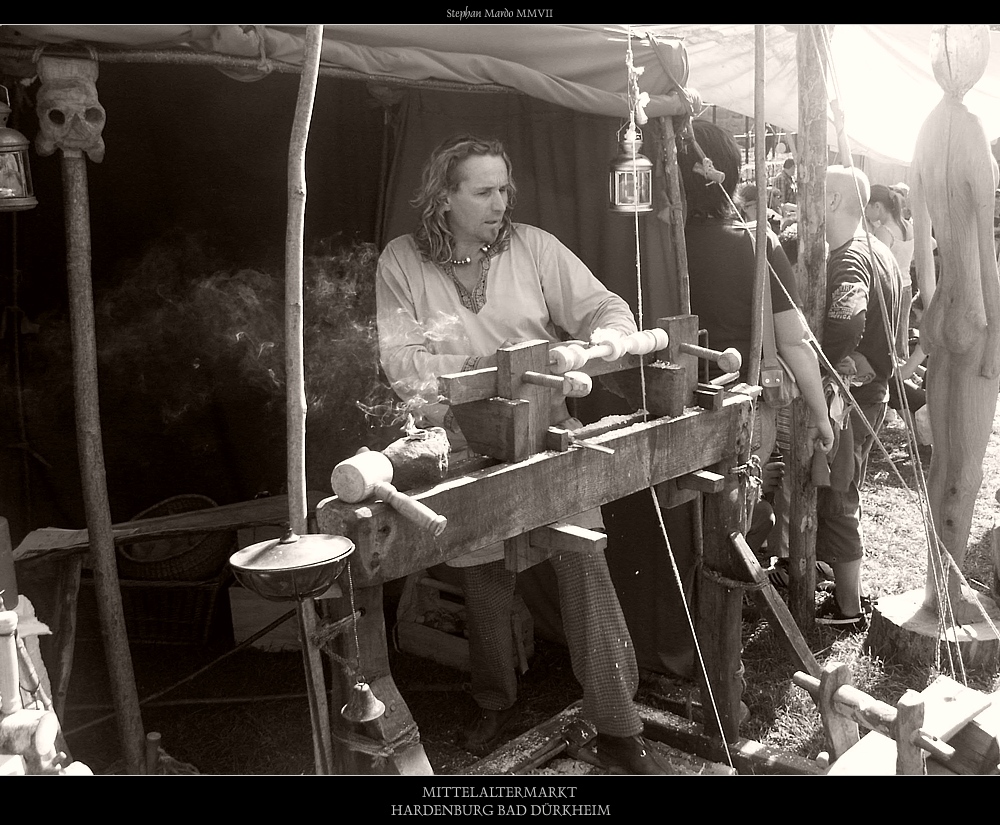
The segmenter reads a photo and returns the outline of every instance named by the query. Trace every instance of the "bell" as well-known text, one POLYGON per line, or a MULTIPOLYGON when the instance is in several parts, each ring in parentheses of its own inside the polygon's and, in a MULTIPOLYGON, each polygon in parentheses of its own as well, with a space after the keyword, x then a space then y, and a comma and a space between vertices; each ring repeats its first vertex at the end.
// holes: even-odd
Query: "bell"
POLYGON ((374 694, 368 684, 364 682, 359 682, 354 685, 348 703, 341 709, 341 714, 346 720, 359 723, 371 721, 383 715, 385 711, 385 705, 374 694))

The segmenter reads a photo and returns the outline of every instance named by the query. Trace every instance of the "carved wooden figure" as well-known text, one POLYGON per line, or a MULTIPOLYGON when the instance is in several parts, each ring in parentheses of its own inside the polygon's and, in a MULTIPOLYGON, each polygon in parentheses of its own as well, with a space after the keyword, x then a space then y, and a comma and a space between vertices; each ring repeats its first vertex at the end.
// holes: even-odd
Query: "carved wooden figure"
MULTIPOLYGON (((998 182, 998 168, 981 122, 962 102, 964 95, 982 76, 989 57, 989 35, 986 25, 950 25, 934 27, 930 51, 935 77, 946 94, 923 123, 916 146, 912 169, 916 267, 919 287, 927 308, 921 327, 921 342, 930 359, 927 380, 928 405, 934 447, 928 483, 930 507, 938 537, 960 569, 965 557, 976 497, 982 481, 982 462, 992 427, 1000 384, 1000 285, 993 241, 993 194, 998 182), (936 283, 930 230, 937 240, 942 270, 936 283)), ((948 589, 958 625, 980 619, 974 595, 964 590, 956 570, 949 568, 948 589)), ((928 571, 924 605, 940 612, 932 569, 928 571)))

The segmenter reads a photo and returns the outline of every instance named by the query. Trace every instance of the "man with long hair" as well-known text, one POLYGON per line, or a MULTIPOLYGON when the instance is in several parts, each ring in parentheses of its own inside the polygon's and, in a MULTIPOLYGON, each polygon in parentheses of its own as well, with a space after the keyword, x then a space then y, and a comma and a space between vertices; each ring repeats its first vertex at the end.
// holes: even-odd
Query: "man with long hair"
MULTIPOLYGON (((391 240, 380 257, 375 281, 381 364, 396 393, 429 423, 446 427, 454 450, 463 448, 466 441, 436 394, 439 375, 496 365, 497 349, 524 340, 561 341, 561 332, 586 341, 597 328, 628 334, 637 330, 628 304, 601 284, 578 257, 549 232, 510 220, 516 191, 510 159, 500 142, 463 134, 440 143, 424 166, 422 184, 413 202, 420 216, 416 232, 391 240)), ((632 700, 638 685, 638 670, 630 635, 602 552, 555 553, 551 559, 559 584, 560 610, 575 677, 583 687, 583 711, 597 729, 597 754, 613 771, 662 775, 670 769, 641 737, 643 724, 632 700)), ((462 746, 477 755, 491 750, 512 718, 517 689, 510 624, 516 575, 506 569, 501 543, 474 550, 448 563, 461 569, 469 635, 472 688, 478 711, 463 733, 462 746)), ((580 423, 570 417, 563 398, 552 392, 551 423, 571 427, 580 423)), ((599 508, 574 519, 574 523, 591 528, 601 527, 599 508)))

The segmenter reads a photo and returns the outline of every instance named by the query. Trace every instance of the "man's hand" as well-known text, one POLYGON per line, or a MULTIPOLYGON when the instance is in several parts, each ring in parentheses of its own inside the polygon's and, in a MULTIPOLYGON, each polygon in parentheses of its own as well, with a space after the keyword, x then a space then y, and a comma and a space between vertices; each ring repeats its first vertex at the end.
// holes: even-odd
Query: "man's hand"
POLYGON ((761 495, 767 495, 774 492, 781 485, 785 470, 785 463, 782 461, 769 461, 763 467, 761 471, 761 495))
POLYGON ((832 427, 828 418, 825 418, 818 422, 812 422, 808 427, 808 441, 813 447, 813 451, 817 450, 825 454, 829 454, 833 447, 835 438, 832 427))

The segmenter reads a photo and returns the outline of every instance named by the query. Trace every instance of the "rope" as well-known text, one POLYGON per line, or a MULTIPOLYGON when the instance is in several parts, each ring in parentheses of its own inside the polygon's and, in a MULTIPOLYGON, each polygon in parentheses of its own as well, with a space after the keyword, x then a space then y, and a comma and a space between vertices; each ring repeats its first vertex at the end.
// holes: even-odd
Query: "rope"
POLYGON ((331 730, 331 736, 338 742, 344 745, 353 751, 361 753, 373 758, 377 767, 382 765, 397 752, 413 746, 420 742, 419 732, 416 724, 410 724, 396 738, 391 741, 376 740, 350 731, 335 729, 331 730))
POLYGON ((730 590, 759 591, 770 585, 770 581, 765 577, 762 581, 756 582, 750 582, 729 578, 703 565, 699 565, 699 574, 705 579, 716 583, 730 590))

